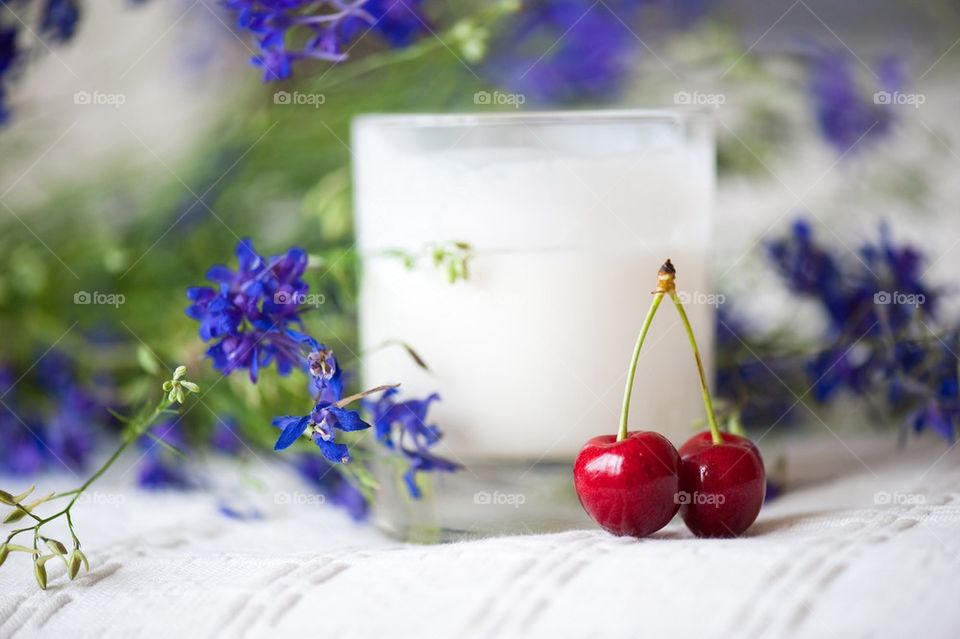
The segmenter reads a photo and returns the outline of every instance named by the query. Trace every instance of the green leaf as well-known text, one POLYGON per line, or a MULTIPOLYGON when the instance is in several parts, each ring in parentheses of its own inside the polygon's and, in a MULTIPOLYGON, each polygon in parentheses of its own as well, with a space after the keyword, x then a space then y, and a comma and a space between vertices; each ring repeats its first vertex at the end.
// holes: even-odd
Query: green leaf
POLYGON ((35 485, 32 485, 29 489, 18 495, 14 495, 14 501, 21 502, 31 495, 35 489, 35 485))
POLYGON ((17 506, 14 510, 9 513, 3 521, 6 524, 16 523, 25 517, 30 511, 29 506, 17 506))
POLYGON ((56 492, 50 492, 50 493, 25 505, 31 511, 38 506, 52 499, 56 496, 56 492))
POLYGON ((6 544, 7 549, 12 552, 22 552, 35 555, 40 553, 38 550, 28 547, 16 544, 6 544))
POLYGON ((67 550, 65 546, 59 541, 54 539, 45 538, 44 540, 46 544, 52 551, 58 555, 63 556, 67 555, 67 550))
MULTIPOLYGON (((33 511, 38 506, 46 502, 55 497, 56 493, 52 492, 45 496, 27 504, 21 504, 8 514, 2 523, 14 523, 22 519, 33 511)), ((28 494, 33 490, 32 489, 25 494, 28 494)))
POLYGON ((0 546, 0 568, 4 564, 10 552, 6 544, 0 546))
POLYGON ((138 346, 136 354, 137 360, 142 369, 147 373, 151 375, 156 375, 159 369, 157 360, 151 351, 144 345, 142 344, 138 346))
POLYGON ((4 504, 12 506, 16 505, 16 501, 13 495, 5 491, 0 490, 0 501, 4 504))

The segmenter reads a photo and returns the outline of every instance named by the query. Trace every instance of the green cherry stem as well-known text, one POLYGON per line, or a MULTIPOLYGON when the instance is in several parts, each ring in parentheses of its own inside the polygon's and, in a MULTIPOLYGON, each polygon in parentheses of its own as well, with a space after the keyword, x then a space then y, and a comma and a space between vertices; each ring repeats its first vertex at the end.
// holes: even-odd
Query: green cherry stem
POLYGON ((628 421, 629 411, 636 373, 642 347, 651 324, 664 297, 664 292, 659 290, 654 293, 653 300, 643 324, 634 349, 628 372, 617 437, 617 441, 622 441, 628 437, 628 421))
POLYGON ((687 315, 674 287, 670 287, 669 294, 679 314, 685 329, 690 344, 694 354, 699 377, 699 381, 708 422, 714 445, 722 443, 722 439, 715 415, 703 365, 697 342, 687 315))

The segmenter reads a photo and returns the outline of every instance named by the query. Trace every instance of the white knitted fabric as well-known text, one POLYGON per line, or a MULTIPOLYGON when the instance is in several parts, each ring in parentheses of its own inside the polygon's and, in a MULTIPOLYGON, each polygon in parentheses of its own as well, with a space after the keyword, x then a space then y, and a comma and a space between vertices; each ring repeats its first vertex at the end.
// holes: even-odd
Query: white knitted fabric
POLYGON ((597 530, 498 538, 436 546, 412 546, 387 540, 371 527, 353 524, 337 510, 306 505, 279 506, 260 521, 238 522, 216 514, 210 495, 151 495, 132 491, 121 503, 89 503, 77 511, 76 522, 93 565, 92 571, 71 584, 51 562, 51 587, 44 593, 36 588, 26 555, 15 555, 0 570, 0 637, 59 636, 120 637, 446 637, 909 637, 954 639, 960 635, 960 451, 950 451, 937 461, 937 455, 905 455, 867 469, 853 461, 849 474, 826 484, 791 493, 767 505, 747 537, 730 540, 697 540, 677 520, 653 538, 642 540, 616 538, 597 530))

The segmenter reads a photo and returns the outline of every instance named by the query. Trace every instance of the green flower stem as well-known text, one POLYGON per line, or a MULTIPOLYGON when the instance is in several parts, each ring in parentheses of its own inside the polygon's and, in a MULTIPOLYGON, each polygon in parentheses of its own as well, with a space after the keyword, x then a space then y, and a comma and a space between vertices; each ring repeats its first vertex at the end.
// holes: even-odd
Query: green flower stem
POLYGON ((689 320, 681 302, 675 290, 671 287, 669 294, 680 316, 695 358, 704 405, 713 442, 717 444, 722 443, 722 439, 715 415, 703 365, 698 346, 689 320))
MULTIPOLYGON (((153 423, 172 404, 165 395, 150 414, 129 426, 124 435, 121 443, 101 467, 76 489, 56 495, 60 497, 69 495, 73 496, 64 508, 47 517, 42 518, 28 512, 36 521, 36 525, 14 530, 7 536, 6 543, 10 543, 14 537, 25 532, 34 531, 34 548, 38 547, 40 528, 46 524, 61 517, 66 517, 75 548, 79 548, 80 544, 74 530, 70 511, 82 494, 110 468, 128 447, 146 432, 153 423)), ((26 510, 22 504, 17 503, 15 507, 26 510)))
POLYGON ((642 347, 651 324, 664 297, 664 291, 659 291, 654 294, 653 301, 643 324, 635 346, 628 372, 618 432, 617 441, 626 439, 628 432, 628 417, 636 372, 642 347))

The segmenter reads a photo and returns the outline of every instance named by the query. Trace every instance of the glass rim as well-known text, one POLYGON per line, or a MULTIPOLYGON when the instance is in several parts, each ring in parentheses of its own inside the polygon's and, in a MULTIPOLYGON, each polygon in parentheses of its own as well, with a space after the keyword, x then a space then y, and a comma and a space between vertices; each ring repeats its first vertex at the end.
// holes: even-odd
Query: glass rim
POLYGON ((680 124, 693 121, 702 122, 712 121, 711 113, 705 111, 661 109, 612 109, 608 110, 566 110, 507 113, 502 112, 490 113, 465 112, 459 113, 379 113, 359 114, 352 119, 352 124, 415 128, 449 128, 471 126, 493 126, 563 124, 597 124, 627 122, 661 122, 673 124, 680 124))

